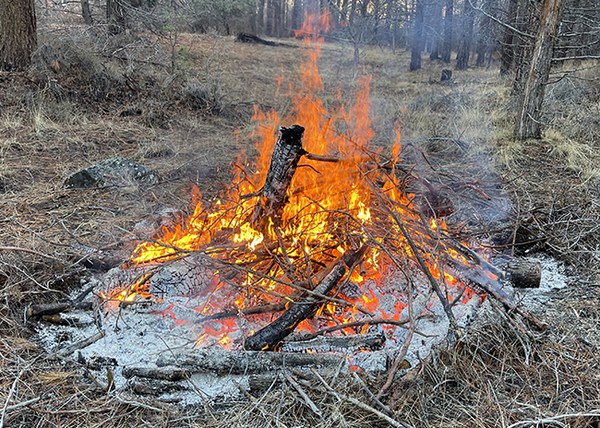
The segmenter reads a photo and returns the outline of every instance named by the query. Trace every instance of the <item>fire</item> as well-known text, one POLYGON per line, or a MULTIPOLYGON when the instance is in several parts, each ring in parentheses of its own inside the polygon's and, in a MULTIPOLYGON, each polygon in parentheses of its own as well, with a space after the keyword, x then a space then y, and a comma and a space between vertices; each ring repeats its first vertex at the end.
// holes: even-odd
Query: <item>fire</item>
MULTIPOLYGON (((298 35, 303 37, 308 59, 300 68, 301 89, 290 89, 291 109, 283 115, 273 111, 264 112, 255 107, 253 119, 256 124, 254 135, 259 155, 253 164, 242 156, 235 164, 233 183, 217 200, 207 204, 198 192, 194 196, 195 207, 192 214, 173 229, 163 228, 154 240, 140 243, 127 263, 134 267, 152 266, 194 253, 204 253, 219 262, 244 267, 237 287, 221 298, 223 282, 215 284, 215 292, 208 293, 206 304, 197 311, 205 316, 230 308, 241 311, 248 307, 284 301, 293 302, 297 291, 292 284, 312 283, 319 270, 362 242, 371 242, 370 248, 361 265, 350 274, 348 280, 360 289, 360 297, 346 296, 342 289, 338 297, 349 304, 328 302, 318 315, 335 324, 356 320, 360 310, 399 320, 406 303, 398 299, 388 310, 380 309, 380 295, 373 291, 396 256, 415 264, 415 252, 402 231, 402 227, 409 229, 418 249, 437 248, 447 258, 468 266, 467 258, 445 245, 440 237, 447 232, 443 219, 423 220, 412 204, 413 195, 403 192, 408 176, 396 170, 401 154, 399 126, 394 131, 391 153, 388 159, 370 145, 375 135, 369 115, 371 77, 358 79, 352 104, 344 105, 340 91, 332 107, 323 100, 324 84, 317 67, 323 43, 318 29, 328 28, 327 17, 309 17, 298 35), (287 192, 287 201, 278 226, 270 219, 266 230, 255 230, 249 220, 265 181, 279 125, 300 123, 306 129, 302 146, 308 153, 328 157, 328 162, 303 157, 287 192)), ((208 324, 198 341, 203 344, 208 338, 225 347, 233 346, 228 334, 237 328, 236 324, 220 321, 208 324)), ((434 254, 425 252, 421 255, 433 276, 447 285, 454 286, 460 282, 442 267, 447 261, 434 254)), ((148 298, 147 277, 133 285, 102 297, 111 300, 132 301, 136 295, 148 298)), ((314 320, 306 320, 297 328, 315 330, 314 320)), ((277 79, 278 92, 284 88, 282 78, 277 79)))

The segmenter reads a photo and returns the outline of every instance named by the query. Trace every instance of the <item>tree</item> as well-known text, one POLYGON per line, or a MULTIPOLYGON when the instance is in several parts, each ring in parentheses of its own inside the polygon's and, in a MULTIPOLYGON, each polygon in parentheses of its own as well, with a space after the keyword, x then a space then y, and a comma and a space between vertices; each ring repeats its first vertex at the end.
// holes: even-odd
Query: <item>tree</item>
POLYGON ((517 122, 514 133, 516 139, 541 138, 541 109, 544 97, 545 88, 548 81, 551 66, 554 43, 556 38, 562 4, 562 0, 542 0, 538 31, 529 54, 527 70, 522 91, 519 95, 517 122))
POLYGON ((416 0, 415 9, 415 17, 413 26, 413 30, 411 46, 411 54, 410 71, 414 71, 421 68, 421 53, 423 49, 423 27, 425 12, 425 0, 416 0))
POLYGON ((450 63, 452 47, 453 28, 454 0, 446 0, 445 6, 444 23, 444 41, 442 47, 442 60, 446 63, 450 63))
POLYGON ((82 16, 86 25, 92 25, 93 23, 89 1, 90 0, 81 0, 81 2, 82 16))
POLYGON ((31 0, 0 1, 0 69, 9 71, 14 70, 25 70, 31 63, 31 56, 37 45, 36 23, 34 1, 31 0))
POLYGON ((457 51, 456 70, 464 70, 468 68, 470 55, 474 21, 474 11, 470 0, 465 0, 461 18, 462 22, 462 26, 457 51))
POLYGON ((440 58, 440 49, 442 42, 442 18, 443 0, 434 0, 432 6, 432 10, 431 17, 433 21, 430 26, 432 30, 431 43, 430 60, 436 60, 440 58))

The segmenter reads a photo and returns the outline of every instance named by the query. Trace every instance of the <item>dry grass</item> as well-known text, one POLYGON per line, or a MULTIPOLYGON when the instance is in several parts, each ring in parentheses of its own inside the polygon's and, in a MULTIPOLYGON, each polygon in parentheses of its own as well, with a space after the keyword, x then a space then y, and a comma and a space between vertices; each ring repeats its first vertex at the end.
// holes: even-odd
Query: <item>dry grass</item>
MULTIPOLYGON (((196 182, 204 193, 215 194, 229 178, 229 165, 242 147, 250 147, 248 135, 253 103, 266 108, 286 108, 286 98, 275 93, 274 78, 282 74, 290 82, 304 50, 239 44, 228 38, 181 34, 176 74, 168 74, 163 67, 102 57, 110 46, 90 37, 84 51, 63 50, 73 66, 55 76, 53 71, 36 68, 35 77, 0 74, 0 98, 3 108, 0 118, 0 211, 0 247, 20 247, 29 251, 0 250, 0 411, 7 427, 173 426, 247 427, 278 426, 385 426, 383 419, 341 397, 350 396, 375 407, 361 387, 343 380, 330 383, 338 397, 317 383, 300 383, 324 416, 316 416, 290 384, 275 385, 268 394, 238 403, 223 403, 185 410, 162 403, 132 401, 105 391, 77 363, 48 357, 32 342, 30 327, 22 325, 22 312, 27 303, 63 299, 87 272, 80 262, 83 246, 126 256, 135 238, 129 233, 138 221, 156 216, 164 207, 185 208, 189 203, 189 185, 196 182), (80 191, 60 187, 67 174, 113 155, 124 155, 157 170, 163 179, 160 184, 80 191), (196 109, 185 102, 182 90, 188 82, 218 90, 220 109, 196 109), (98 87, 80 85, 93 75, 98 87), (239 145, 232 135, 240 128, 239 145)), ((510 138, 510 110, 507 85, 492 69, 455 72, 455 85, 436 84, 442 65, 425 61, 422 72, 408 74, 406 52, 363 51, 361 71, 373 74, 373 121, 383 147, 393 138, 394 123, 400 122, 404 140, 435 136, 473 141, 497 160, 516 199, 516 225, 526 225, 538 239, 537 249, 547 250, 578 267, 578 275, 598 273, 590 263, 600 257, 598 187, 597 129, 593 129, 594 95, 581 111, 574 102, 568 109, 548 111, 552 125, 543 142, 514 143, 510 138), (564 125, 585 118, 587 126, 564 125)), ((577 284, 553 297, 542 317, 552 324, 549 334, 537 337, 525 336, 504 319, 492 319, 457 346, 424 363, 415 380, 400 382, 386 400, 397 418, 417 426, 502 426, 569 413, 581 414, 600 408, 598 337, 600 297, 596 286, 577 284)), ((328 90, 339 82, 347 93, 356 85, 350 47, 329 45, 324 48, 323 75, 328 90)), ((169 62, 168 48, 149 38, 126 41, 127 52, 156 52, 152 60, 169 62)), ((556 420, 568 427, 598 427, 598 417, 575 416, 556 420)), ((370 388, 376 392, 381 380, 370 379, 370 388)), ((87 37, 70 31, 68 40, 87 37)), ((335 91, 328 91, 327 102, 334 102, 335 91)))

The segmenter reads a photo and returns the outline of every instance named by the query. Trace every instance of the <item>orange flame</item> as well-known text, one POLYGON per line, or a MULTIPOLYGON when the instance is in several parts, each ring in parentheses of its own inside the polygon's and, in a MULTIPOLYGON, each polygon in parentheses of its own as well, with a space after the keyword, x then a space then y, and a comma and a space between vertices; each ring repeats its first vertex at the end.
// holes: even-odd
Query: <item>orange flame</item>
MULTIPOLYGON (((365 240, 373 241, 372 250, 366 255, 360 270, 353 271, 348 279, 361 287, 362 296, 358 299, 341 296, 350 303, 345 307, 331 303, 318 315, 343 323, 357 318, 358 306, 374 314, 378 309, 380 297, 365 285, 369 280, 378 282, 390 262, 389 255, 380 250, 385 246, 403 254, 406 259, 413 259, 415 255, 395 220, 379 206, 387 203, 410 229, 418 247, 426 247, 433 242, 444 252, 444 245, 435 239, 447 230, 443 219, 434 219, 425 224, 412 206, 412 195, 403 192, 403 183, 395 170, 401 155, 400 130, 397 125, 389 161, 383 162, 379 152, 370 147, 374 134, 369 115, 371 78, 367 76, 358 80, 352 104, 344 105, 339 94, 332 108, 323 100, 324 84, 319 72, 318 63, 323 43, 320 33, 329 29, 328 17, 309 17, 296 35, 302 36, 308 53, 306 62, 300 67, 301 90, 291 90, 291 109, 282 117, 275 111, 264 112, 255 107, 253 119, 257 125, 253 135, 257 142, 258 156, 253 165, 241 156, 235 166, 233 183, 218 200, 205 207, 199 192, 194 193, 194 212, 173 229, 163 228, 154 240, 140 243, 128 262, 133 265, 163 262, 193 252, 203 252, 219 259, 242 265, 255 264, 256 269, 265 268, 262 276, 247 273, 239 286, 245 290, 243 295, 232 289, 227 303, 211 294, 210 300, 199 312, 208 315, 224 307, 241 309, 258 304, 293 300, 294 289, 282 284, 286 282, 310 282, 318 270, 365 240), (262 232, 254 229, 248 221, 267 174, 278 128, 282 124, 298 123, 305 127, 303 146, 307 152, 338 159, 328 163, 307 159, 302 160, 289 188, 279 230, 272 227, 262 232), (270 255, 269 259, 287 260, 288 269, 261 261, 260 252, 270 255)), ((455 285, 459 282, 449 273, 440 268, 444 263, 435 254, 425 253, 423 257, 433 276, 449 285, 455 285)), ((208 325, 201 340, 208 335, 224 346, 232 346, 228 334, 235 326, 224 322, 208 325)), ((131 286, 103 298, 128 301, 137 293, 149 293, 142 287, 131 286)), ((388 312, 379 309, 384 316, 397 320, 406 305, 399 299, 388 312)), ((453 249, 447 249, 445 256, 468 266, 469 261, 453 249)), ((308 319, 298 327, 315 330, 314 321, 308 319)), ((283 87, 283 77, 277 79, 278 90, 283 87)))

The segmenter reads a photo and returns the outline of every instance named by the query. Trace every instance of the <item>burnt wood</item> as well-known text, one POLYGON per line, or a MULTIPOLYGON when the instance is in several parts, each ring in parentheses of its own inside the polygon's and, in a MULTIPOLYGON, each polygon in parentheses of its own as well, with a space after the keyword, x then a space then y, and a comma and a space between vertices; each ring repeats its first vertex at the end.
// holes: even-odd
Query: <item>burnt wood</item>
POLYGON ((287 200, 286 194, 300 159, 307 152, 302 148, 303 126, 293 125, 289 128, 280 127, 280 135, 277 141, 271 158, 271 162, 264 185, 260 193, 259 199, 251 216, 250 223, 254 229, 262 232, 266 231, 269 224, 270 218, 275 226, 281 225, 281 216, 287 200))
POLYGON ((536 261, 535 262, 519 259, 512 259, 506 266, 504 270, 509 274, 511 283, 518 288, 538 288, 541 283, 541 263, 536 261))
POLYGON ((191 373, 213 373, 218 375, 266 373, 287 367, 302 368, 327 368, 332 370, 346 363, 346 354, 340 353, 311 354, 301 353, 273 352, 247 351, 229 351, 214 347, 191 350, 181 353, 166 352, 159 357, 156 363, 158 367, 173 366, 183 368, 191 373))
MULTIPOLYGON (((272 350, 276 349, 280 342, 292 332, 299 323, 313 315, 316 310, 322 301, 314 295, 310 295, 303 300, 299 302, 292 304, 287 311, 272 323, 258 331, 253 335, 247 338, 244 344, 244 348, 248 350, 272 350)), ((313 291, 321 295, 327 295, 336 287, 338 283, 355 264, 361 260, 368 246, 364 245, 359 249, 345 254, 329 268, 326 275, 314 289, 313 291)))

